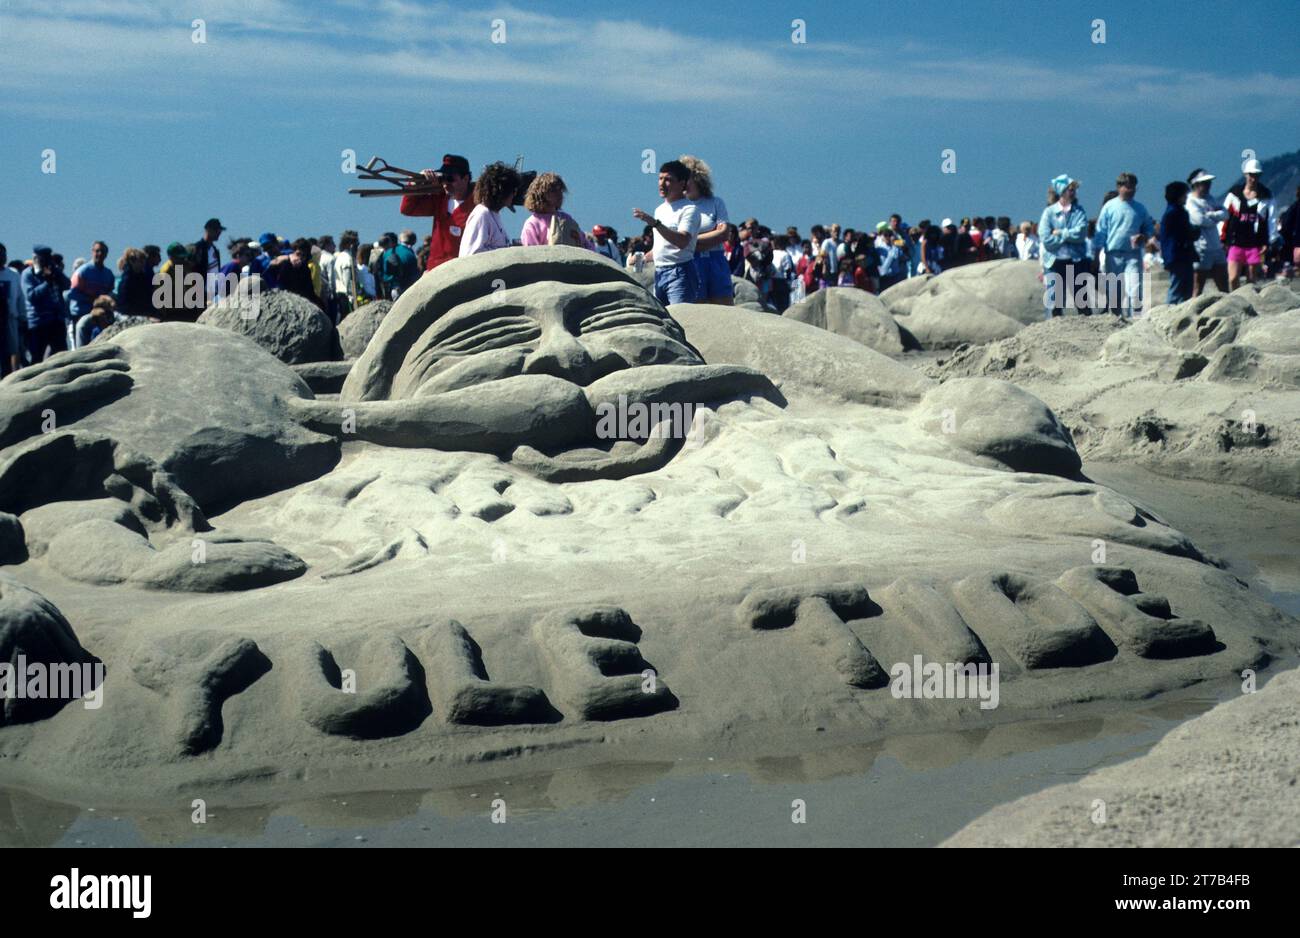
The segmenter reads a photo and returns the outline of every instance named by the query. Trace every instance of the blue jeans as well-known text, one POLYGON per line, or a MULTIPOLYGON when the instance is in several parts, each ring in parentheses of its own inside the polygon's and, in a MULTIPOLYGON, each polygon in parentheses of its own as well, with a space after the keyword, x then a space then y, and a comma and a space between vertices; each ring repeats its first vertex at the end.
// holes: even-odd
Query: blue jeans
POLYGON ((1122 280, 1120 295, 1120 309, 1111 311, 1121 315, 1127 313, 1131 318, 1134 310, 1142 307, 1143 269, 1141 252, 1136 250, 1117 252, 1107 251, 1105 259, 1105 274, 1121 276, 1122 280))
POLYGON ((1045 273, 1045 290, 1044 303, 1046 310, 1045 318, 1064 316, 1067 309, 1076 309, 1079 315, 1090 315, 1091 311, 1086 302, 1088 280, 1090 275, 1090 263, 1087 259, 1077 260, 1061 258, 1055 260, 1051 266, 1045 273))
POLYGON ((696 302, 698 298, 699 281, 693 262, 669 266, 661 266, 657 264, 654 269, 655 294, 657 299, 666 306, 671 304, 696 302))
POLYGON ((1178 304, 1191 299, 1193 283, 1193 264, 1190 260, 1186 262, 1166 267, 1169 278, 1169 285, 1166 298, 1166 304, 1178 304))

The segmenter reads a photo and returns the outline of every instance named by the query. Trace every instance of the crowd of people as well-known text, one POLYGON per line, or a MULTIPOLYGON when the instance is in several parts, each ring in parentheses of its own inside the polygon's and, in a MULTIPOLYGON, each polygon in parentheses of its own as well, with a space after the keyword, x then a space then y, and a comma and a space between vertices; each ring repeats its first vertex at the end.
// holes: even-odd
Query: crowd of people
POLYGON ((1166 208, 1158 222, 1136 198, 1137 176, 1122 172, 1091 220, 1078 199, 1079 181, 1064 174, 1051 180, 1041 218, 1014 225, 1008 216, 976 216, 908 224, 899 213, 862 230, 815 223, 805 239, 793 225, 778 234, 752 216, 736 226, 715 190, 709 164, 689 154, 663 163, 658 172, 659 203, 652 212, 633 208, 642 233, 621 239, 611 225, 597 224, 587 231, 563 209, 567 186, 553 171, 526 176, 505 163, 489 163, 474 180, 467 158, 449 153, 400 204, 402 215, 433 218, 432 230, 419 244, 415 231, 385 232, 375 242, 362 242, 356 231, 289 240, 270 232, 227 240, 225 261, 219 244, 226 227, 210 218, 196 242, 126 248, 114 267, 108 266, 109 246, 100 240, 67 271, 63 256, 38 243, 29 260, 11 260, 0 243, 0 310, 5 317, 0 369, 7 373, 66 349, 83 346, 123 315, 192 322, 210 305, 256 274, 262 289, 282 289, 306 298, 337 323, 371 300, 399 298, 425 272, 460 257, 515 245, 567 245, 594 251, 637 273, 652 266, 655 294, 662 303, 734 303, 733 277, 751 282, 762 306, 780 312, 820 289, 844 286, 879 293, 907 278, 999 258, 1040 262, 1050 314, 1106 312, 1130 315, 1143 306, 1143 273, 1159 265, 1169 273, 1168 303, 1194 298, 1211 282, 1223 293, 1245 280, 1292 276, 1300 266, 1300 197, 1281 215, 1254 159, 1243 165, 1244 177, 1220 202, 1210 192, 1214 176, 1201 168, 1165 187, 1166 208), (500 212, 521 204, 528 213, 518 239, 510 237, 500 212))

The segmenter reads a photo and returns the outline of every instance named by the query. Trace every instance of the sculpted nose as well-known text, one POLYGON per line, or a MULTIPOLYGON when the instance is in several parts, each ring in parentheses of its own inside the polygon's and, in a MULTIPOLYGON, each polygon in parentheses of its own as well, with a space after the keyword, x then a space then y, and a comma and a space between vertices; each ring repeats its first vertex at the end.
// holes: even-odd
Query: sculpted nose
POLYGON ((560 328, 545 329, 537 349, 525 359, 523 370, 525 374, 547 374, 563 378, 579 384, 586 384, 590 381, 593 362, 585 347, 567 330, 560 328))

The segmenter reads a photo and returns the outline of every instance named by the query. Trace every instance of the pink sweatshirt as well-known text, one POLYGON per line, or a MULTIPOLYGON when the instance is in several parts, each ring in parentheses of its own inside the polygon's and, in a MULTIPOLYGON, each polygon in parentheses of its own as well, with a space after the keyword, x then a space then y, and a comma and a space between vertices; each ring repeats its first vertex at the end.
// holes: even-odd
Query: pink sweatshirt
MULTIPOLYGON (((522 245, 544 246, 549 243, 549 231, 552 215, 533 213, 525 222, 523 226, 520 240, 522 245)), ((584 232, 581 233, 583 247, 594 251, 595 247, 584 232)), ((569 214, 562 211, 559 214, 561 218, 576 222, 569 214)))

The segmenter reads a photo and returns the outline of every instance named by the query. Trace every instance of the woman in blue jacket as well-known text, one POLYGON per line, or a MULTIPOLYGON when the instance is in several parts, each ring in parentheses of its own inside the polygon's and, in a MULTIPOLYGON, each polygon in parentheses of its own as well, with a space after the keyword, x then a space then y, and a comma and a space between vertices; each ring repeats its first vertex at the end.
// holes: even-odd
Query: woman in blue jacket
POLYGON ((1041 238, 1040 253, 1046 287, 1044 304, 1053 317, 1063 315, 1066 308, 1078 307, 1082 315, 1090 314, 1089 303, 1075 304, 1078 287, 1088 287, 1087 214, 1077 203, 1078 182, 1063 174, 1053 179, 1050 186, 1058 199, 1046 207, 1041 217, 1038 230, 1041 238))

